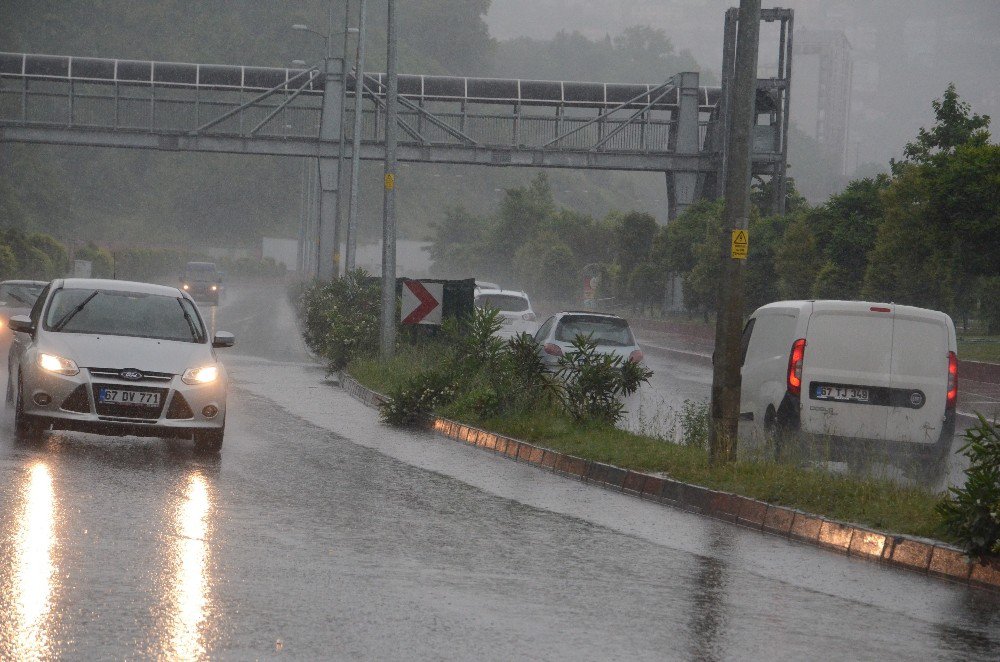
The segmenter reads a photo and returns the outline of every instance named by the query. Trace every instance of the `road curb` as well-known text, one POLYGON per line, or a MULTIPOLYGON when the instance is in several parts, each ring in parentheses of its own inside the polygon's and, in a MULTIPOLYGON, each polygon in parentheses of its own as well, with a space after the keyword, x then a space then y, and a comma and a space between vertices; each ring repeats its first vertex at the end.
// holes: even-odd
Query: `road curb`
MULTIPOLYGON (((957 548, 938 541, 883 532, 730 493, 715 490, 661 476, 647 474, 566 454, 445 418, 435 417, 428 425, 429 429, 451 439, 492 451, 515 461, 531 464, 545 470, 613 490, 724 521, 755 530, 838 552, 842 554, 908 570, 945 580, 1000 591, 1000 559, 972 560, 957 548)), ((340 382, 345 391, 369 407, 377 407, 388 400, 385 396, 365 387, 348 374, 341 372, 340 382)))

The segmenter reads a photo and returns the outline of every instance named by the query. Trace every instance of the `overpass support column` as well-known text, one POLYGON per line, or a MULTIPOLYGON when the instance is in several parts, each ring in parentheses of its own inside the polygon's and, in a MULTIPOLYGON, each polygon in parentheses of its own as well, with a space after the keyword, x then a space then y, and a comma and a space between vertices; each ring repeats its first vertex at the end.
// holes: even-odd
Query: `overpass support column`
MULTIPOLYGON (((339 275, 340 252, 338 227, 340 199, 341 163, 342 158, 320 158, 320 219, 317 235, 318 254, 316 276, 323 280, 329 280, 339 275)), ((320 129, 320 141, 342 143, 343 108, 344 100, 343 88, 344 84, 343 60, 327 56, 325 68, 325 84, 320 129)))
MULTIPOLYGON (((699 111, 699 74, 695 72, 684 72, 677 75, 677 85, 679 89, 679 102, 676 114, 674 150, 676 154, 697 154, 700 150, 699 111)), ((697 197, 698 180, 699 174, 695 172, 681 171, 668 171, 666 175, 668 191, 668 219, 673 220, 695 201, 697 197)))

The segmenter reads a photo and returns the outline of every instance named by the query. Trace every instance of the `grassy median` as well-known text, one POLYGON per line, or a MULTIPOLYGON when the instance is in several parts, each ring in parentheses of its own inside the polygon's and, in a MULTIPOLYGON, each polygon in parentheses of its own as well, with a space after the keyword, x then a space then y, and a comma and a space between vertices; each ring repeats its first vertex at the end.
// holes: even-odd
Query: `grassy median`
MULTIPOLYGON (((902 486, 887 479, 858 477, 831 473, 821 468, 751 457, 723 466, 711 466, 705 448, 674 443, 653 437, 636 434, 606 425, 576 423, 555 408, 543 408, 530 414, 494 419, 479 419, 472 412, 443 409, 440 415, 572 455, 644 472, 658 472, 679 480, 739 494, 833 518, 892 532, 943 539, 939 518, 934 509, 942 496, 926 489, 902 486)), ((404 384, 413 376, 438 363, 434 347, 405 347, 391 360, 360 359, 352 362, 348 373, 368 387, 384 393, 404 384)))

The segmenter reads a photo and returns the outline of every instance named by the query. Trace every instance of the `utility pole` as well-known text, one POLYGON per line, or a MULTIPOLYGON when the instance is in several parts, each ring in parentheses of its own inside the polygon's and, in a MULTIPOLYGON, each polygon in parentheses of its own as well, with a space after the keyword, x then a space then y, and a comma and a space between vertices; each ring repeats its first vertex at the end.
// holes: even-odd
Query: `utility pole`
POLYGON ((736 456, 741 384, 740 344, 743 309, 743 274, 748 242, 748 221, 751 135, 754 118, 761 0, 741 0, 738 21, 735 72, 729 110, 731 120, 726 138, 728 155, 725 184, 725 207, 723 229, 720 245, 723 270, 719 285, 709 438, 710 455, 713 463, 732 461, 736 456))
POLYGON ((349 200, 349 214, 346 243, 346 271, 355 269, 358 219, 360 205, 359 196, 360 154, 363 125, 363 100, 366 39, 366 26, 367 0, 361 0, 359 13, 358 40, 355 67, 355 89, 350 191, 349 200))
POLYGON ((396 333, 396 291, 395 287, 396 273, 396 202, 395 198, 397 157, 397 51, 396 0, 388 0, 387 37, 387 50, 385 136, 385 145, 383 225, 381 338, 380 348, 382 358, 390 358, 394 352, 396 333))

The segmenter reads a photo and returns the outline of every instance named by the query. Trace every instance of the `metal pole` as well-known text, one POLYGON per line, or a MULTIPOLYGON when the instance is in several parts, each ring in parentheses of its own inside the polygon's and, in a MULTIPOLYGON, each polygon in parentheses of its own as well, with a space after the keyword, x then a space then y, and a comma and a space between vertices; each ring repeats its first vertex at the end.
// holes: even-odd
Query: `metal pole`
POLYGON ((300 214, 298 236, 298 243, 297 268, 300 275, 304 275, 306 272, 305 258, 306 254, 305 242, 307 234, 306 226, 308 217, 308 211, 307 207, 308 203, 307 182, 308 163, 309 159, 305 158, 303 161, 302 176, 300 182, 302 188, 300 198, 300 214))
POLYGON ((360 206, 358 197, 359 191, 361 136, 363 129, 363 86, 365 61, 366 35, 366 12, 367 0, 361 0, 360 7, 358 42, 355 67, 355 88, 351 175, 349 202, 349 215, 347 231, 346 260, 346 267, 348 271, 355 269, 358 219, 360 206))
POLYGON ((394 352, 396 331, 396 291, 395 287, 396 269, 396 219, 395 196, 397 160, 397 53, 396 0, 388 0, 387 37, 387 69, 385 135, 386 148, 384 170, 383 236, 382 267, 381 355, 385 358, 391 357, 394 352))
POLYGON ((732 257, 731 247, 736 230, 746 233, 748 222, 751 135, 755 112, 756 72, 758 50, 761 0, 741 0, 737 33, 736 65, 731 98, 731 124, 727 139, 729 159, 725 184, 725 212, 721 242, 723 271, 719 286, 713 376, 709 446, 712 461, 717 463, 735 460, 740 406, 741 374, 740 340, 743 309, 743 276, 744 260, 732 257))
MULTIPOLYGON (((342 219, 343 199, 342 194, 343 188, 341 184, 345 169, 344 164, 346 156, 345 141, 346 137, 345 126, 347 65, 351 6, 351 0, 346 0, 343 36, 343 44, 341 62, 341 83, 340 118, 339 122, 340 134, 338 141, 338 187, 338 202, 335 217, 335 223, 333 235, 333 271, 335 278, 340 275, 341 242, 340 244, 342 219)), ((333 5, 331 1, 331 18, 330 33, 332 38, 333 30, 333 5)))

